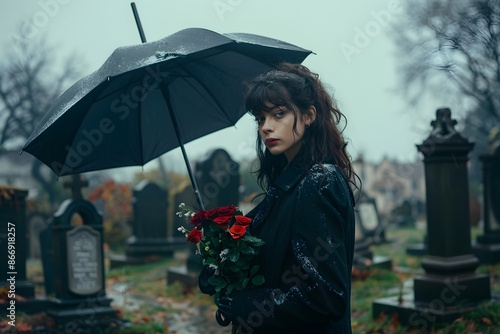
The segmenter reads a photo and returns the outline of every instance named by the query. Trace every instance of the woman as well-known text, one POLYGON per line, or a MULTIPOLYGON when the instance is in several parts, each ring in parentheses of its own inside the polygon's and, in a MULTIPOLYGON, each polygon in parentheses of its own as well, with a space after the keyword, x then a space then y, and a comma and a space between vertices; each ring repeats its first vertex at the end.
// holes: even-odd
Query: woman
MULTIPOLYGON (((266 242, 256 260, 266 280, 264 287, 223 294, 218 301, 220 315, 232 322, 240 333, 351 333, 350 312, 350 282, 354 242, 354 201, 351 189, 357 176, 352 169, 349 157, 345 150, 346 142, 336 125, 344 115, 334 107, 333 101, 316 75, 302 65, 284 63, 278 69, 258 77, 250 84, 246 98, 246 108, 254 116, 258 126, 257 151, 260 164, 257 174, 259 183, 267 189, 265 198, 246 216, 254 218, 250 228, 251 233, 266 242)), ((202 291, 208 292, 204 286, 200 284, 202 291)), ((200 282, 207 281, 200 277, 200 282)))

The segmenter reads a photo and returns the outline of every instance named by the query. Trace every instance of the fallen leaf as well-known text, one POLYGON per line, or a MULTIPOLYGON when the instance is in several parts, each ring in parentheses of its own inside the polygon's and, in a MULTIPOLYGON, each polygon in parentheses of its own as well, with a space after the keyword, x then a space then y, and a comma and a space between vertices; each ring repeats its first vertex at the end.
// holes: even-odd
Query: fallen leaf
POLYGON ((385 321, 386 317, 386 316, 385 312, 381 312, 377 317, 375 320, 375 321, 379 323, 383 323, 385 321))
POLYGON ((393 326, 397 328, 401 326, 399 320, 398 321, 399 315, 398 313, 393 313, 391 318, 391 322, 393 326))
POLYGON ((16 325, 16 331, 20 333, 26 332, 27 333, 31 332, 32 328, 32 326, 23 322, 17 322, 16 325))
POLYGON ((484 317, 482 319, 481 317, 481 322, 486 325, 489 326, 493 326, 493 323, 491 319, 484 317))

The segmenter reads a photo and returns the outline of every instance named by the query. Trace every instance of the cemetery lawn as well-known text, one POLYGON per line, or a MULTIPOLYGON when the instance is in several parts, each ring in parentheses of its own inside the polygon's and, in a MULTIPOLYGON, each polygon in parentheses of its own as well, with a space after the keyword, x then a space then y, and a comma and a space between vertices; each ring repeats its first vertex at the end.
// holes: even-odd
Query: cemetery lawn
MULTIPOLYGON (((167 267, 181 264, 186 254, 181 254, 173 259, 167 259, 140 266, 128 266, 107 271, 107 295, 113 299, 113 307, 118 310, 121 318, 127 321, 127 326, 108 330, 102 333, 215 333, 230 333, 229 329, 219 327, 216 323, 214 317, 215 308, 212 297, 201 294, 197 288, 190 289, 177 282, 167 286, 165 272, 167 267)), ((415 274, 421 272, 420 259, 406 254, 406 244, 423 241, 424 230, 415 228, 396 229, 387 230, 387 239, 392 242, 373 246, 374 255, 391 257, 393 264, 393 270, 355 268, 353 272, 352 297, 352 319, 353 333, 418 333, 417 329, 409 329, 400 325, 397 319, 372 319, 372 303, 376 298, 405 294, 412 291, 412 279, 415 274)), ((475 312, 467 315, 453 323, 432 332, 437 334, 454 333, 500 333, 500 303, 495 306, 485 304, 475 312)), ((500 264, 493 266, 481 266, 476 272, 483 273, 489 272, 492 277, 492 292, 500 294, 500 264)), ((39 314, 31 316, 21 316, 17 319, 34 327, 43 317, 39 314)), ((28 277, 39 279, 41 269, 35 265, 28 265, 28 277)), ((478 229, 473 227, 473 237, 482 232, 478 229)), ((42 286, 37 284, 37 291, 42 286)))

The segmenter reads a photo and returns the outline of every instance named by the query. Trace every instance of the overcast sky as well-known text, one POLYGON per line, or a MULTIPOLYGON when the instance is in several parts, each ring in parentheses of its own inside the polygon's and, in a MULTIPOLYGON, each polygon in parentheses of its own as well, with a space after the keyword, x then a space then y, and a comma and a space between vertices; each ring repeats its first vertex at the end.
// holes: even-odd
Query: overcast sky
MULTIPOLYGON (((319 74, 323 82, 332 87, 340 108, 347 116, 348 124, 345 134, 349 141, 349 151, 354 158, 362 151, 368 160, 379 161, 386 156, 405 162, 412 161, 418 156, 415 145, 422 142, 430 129, 428 124, 444 101, 430 100, 417 108, 410 110, 402 95, 398 93, 398 63, 395 53, 396 48, 389 36, 390 24, 401 15, 404 1, 382 0, 205 0, 137 0, 136 3, 148 41, 157 40, 184 28, 195 27, 207 28, 220 33, 245 32, 273 37, 315 51, 303 63, 319 74)), ((30 39, 47 38, 49 44, 55 47, 61 58, 75 52, 85 60, 84 76, 96 70, 117 47, 141 43, 129 1, 53 0, 27 1, 2 0, 0 7, 1 53, 5 53, 15 35, 30 39), (17 30, 21 24, 22 34, 17 30)), ((256 126, 251 117, 246 115, 233 127, 188 144, 186 148, 189 156, 195 159, 211 148, 224 147, 236 159, 252 157, 256 126)), ((176 150, 164 155, 167 166, 173 167, 173 161, 180 157, 180 151, 176 150)))

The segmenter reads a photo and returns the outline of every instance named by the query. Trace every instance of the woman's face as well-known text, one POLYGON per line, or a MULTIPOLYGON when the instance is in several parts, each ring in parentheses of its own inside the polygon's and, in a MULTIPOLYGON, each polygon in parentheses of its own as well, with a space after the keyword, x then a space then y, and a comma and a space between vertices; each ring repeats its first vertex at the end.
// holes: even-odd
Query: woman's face
POLYGON ((268 103, 269 111, 263 111, 255 116, 258 126, 259 135, 265 144, 270 153, 274 155, 285 154, 286 158, 290 162, 299 150, 302 138, 305 128, 305 123, 299 116, 297 119, 295 131, 294 128, 294 124, 295 118, 293 112, 282 106, 275 106, 268 103))

